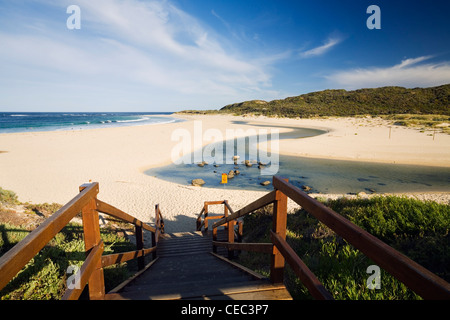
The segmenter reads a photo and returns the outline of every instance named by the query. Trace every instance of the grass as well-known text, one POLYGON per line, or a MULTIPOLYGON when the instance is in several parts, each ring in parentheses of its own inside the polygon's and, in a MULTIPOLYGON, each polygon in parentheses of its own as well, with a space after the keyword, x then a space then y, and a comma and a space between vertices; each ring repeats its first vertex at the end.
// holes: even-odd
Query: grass
MULTIPOLYGON (((447 281, 450 281, 450 238, 448 233, 450 228, 450 206, 428 201, 426 202, 400 197, 384 197, 380 196, 375 198, 350 200, 344 198, 326 202, 328 206, 386 243, 447 281)), ((381 289, 371 290, 367 288, 367 279, 371 274, 367 273, 367 267, 376 264, 323 224, 303 210, 288 215, 287 241, 306 264, 335 298, 341 300, 364 300, 368 299, 385 300, 413 300, 421 298, 381 268, 381 289)), ((244 218, 245 242, 270 242, 269 233, 272 217, 267 209, 244 218)), ((247 252, 240 255, 238 262, 264 275, 269 276, 270 259, 268 255, 247 252)), ((309 292, 299 281, 290 268, 285 267, 285 283, 292 296, 296 299, 311 299, 309 292)))
MULTIPOLYGON (((80 268, 85 259, 85 254, 82 225, 71 223, 64 228, 20 271, 0 293, 0 300, 58 300, 65 293, 67 280, 71 273, 67 274, 68 267, 72 265, 80 268)), ((105 245, 104 254, 109 254, 134 250, 134 246, 124 238, 117 235, 113 229, 101 228, 101 237, 105 245)), ((30 231, 3 223, 0 227, 0 254, 3 254, 26 236, 30 231)), ((108 291, 126 279, 131 275, 126 263, 109 267, 104 269, 106 291, 108 291)))
MULTIPOLYGON (((0 300, 60 300, 67 287, 67 280, 74 272, 67 273, 69 266, 76 266, 80 268, 86 257, 83 236, 83 229, 81 224, 69 223, 7 284, 0 292, 0 300)), ((38 204, 20 203, 14 192, 0 188, 0 204, 10 207, 16 205, 24 206, 25 213, 48 217, 62 206, 58 204, 38 204)), ((105 227, 100 229, 100 234, 104 244, 104 255, 135 250, 135 245, 123 237, 118 235, 114 228, 105 227)), ((32 231, 24 227, 6 223, 0 223, 0 257, 25 237, 32 231)), ((122 263, 104 268, 105 288, 107 292, 128 278, 137 268, 134 260, 127 263, 122 263)), ((0 206, 0 215, 11 209, 6 209, 0 206)))
POLYGON ((15 205, 20 203, 18 200, 18 196, 13 191, 7 190, 4 189, 0 187, 0 203, 6 205, 15 205))
MULTIPOLYGON (((71 223, 59 232, 9 283, 0 293, 0 300, 60 300, 66 289, 67 278, 73 274, 67 272, 69 266, 76 266, 80 268, 86 258, 84 246, 82 226, 71 223)), ((101 237, 105 245, 104 254, 109 254, 134 250, 135 246, 124 238, 117 235, 113 229, 101 228, 101 237)), ((0 227, 0 254, 3 254, 28 235, 30 231, 3 223, 0 227)), ((132 274, 126 263, 104 268, 106 292, 110 290, 125 280, 132 274)))

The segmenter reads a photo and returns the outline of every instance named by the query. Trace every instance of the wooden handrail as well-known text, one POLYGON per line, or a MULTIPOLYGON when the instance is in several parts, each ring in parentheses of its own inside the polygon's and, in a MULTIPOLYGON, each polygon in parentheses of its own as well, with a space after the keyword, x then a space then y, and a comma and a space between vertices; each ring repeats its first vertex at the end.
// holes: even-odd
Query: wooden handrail
POLYGON ((101 299, 105 298, 103 267, 137 258, 139 269, 143 262, 143 258, 150 253, 156 254, 156 245, 147 249, 143 249, 143 238, 142 233, 143 229, 152 232, 152 236, 164 232, 164 222, 158 206, 157 208, 154 228, 107 203, 97 199, 97 195, 99 191, 99 184, 95 182, 79 186, 80 193, 56 212, 0 258, 0 290, 5 287, 14 276, 59 232, 78 214, 82 212, 84 240, 86 253, 86 259, 77 275, 79 281, 76 288, 67 290, 62 299, 78 299, 85 285, 89 282, 89 294, 91 299, 101 299), (100 237, 100 232, 98 212, 109 215, 135 225, 137 250, 128 252, 103 256, 104 245, 100 237))
POLYGON ((155 211, 156 216, 155 220, 156 220, 155 224, 155 228, 161 233, 164 234, 165 230, 165 226, 163 216, 161 212, 159 204, 158 204, 155 206, 156 212, 155 211))
POLYGON ((225 206, 226 206, 228 210, 230 215, 231 215, 235 214, 234 210, 231 208, 228 202, 228 200, 224 200, 223 202, 225 206))
MULTIPOLYGON (((213 236, 217 228, 238 218, 251 213, 269 204, 274 202, 273 217, 273 225, 271 233, 272 242, 271 273, 272 282, 282 282, 285 258, 313 296, 318 299, 332 299, 331 295, 323 286, 315 276, 287 243, 285 239, 286 235, 287 198, 290 198, 315 217, 384 269, 419 295, 426 299, 450 299, 450 284, 412 260, 394 249, 366 231, 362 229, 291 184, 286 180, 274 175, 273 180, 274 190, 241 209, 218 221, 213 226, 213 236)), ((242 250, 262 252, 269 252, 267 244, 235 243, 229 240, 226 242, 213 241, 213 246, 224 246, 231 250, 242 250)))
POLYGON ((216 228, 228 222, 236 219, 251 213, 265 206, 274 202, 275 200, 275 191, 273 191, 269 193, 256 200, 243 208, 224 218, 213 224, 212 228, 216 228))
POLYGON ((156 246, 146 249, 138 250, 107 255, 102 256, 102 267, 104 267, 124 262, 138 258, 143 257, 155 251, 156 251, 157 247, 156 246))
POLYGON ((62 300, 77 300, 80 296, 83 290, 88 283, 89 279, 95 270, 98 263, 102 259, 102 255, 104 248, 102 240, 99 244, 92 248, 85 261, 80 269, 78 277, 78 283, 76 283, 74 288, 67 289, 62 298, 62 300))
POLYGON ((202 209, 200 213, 197 218, 197 231, 200 231, 204 226, 205 230, 208 230, 208 224, 209 220, 213 220, 222 219, 228 216, 229 211, 234 213, 234 212, 231 208, 226 200, 221 200, 223 201, 205 201, 202 209), (209 212, 208 207, 212 205, 221 205, 223 204, 224 206, 224 215, 222 216, 208 216, 209 212), (202 220, 202 216, 204 216, 203 221, 202 220))
POLYGON ((156 204, 155 207, 155 233, 154 231, 155 237, 155 246, 157 242, 158 242, 160 234, 163 234, 164 232, 164 222, 160 208, 159 204, 156 204))
POLYGON ((108 215, 122 220, 126 222, 130 223, 136 226, 141 227, 146 230, 154 233, 156 230, 155 228, 148 225, 144 223, 138 219, 118 209, 113 206, 102 201, 97 199, 96 201, 97 203, 97 211, 108 215))
POLYGON ((406 256, 389 246, 363 229, 359 227, 316 200, 310 197, 303 191, 278 177, 273 176, 273 187, 281 191, 315 217, 371 259, 381 267, 422 297, 428 299, 436 299, 443 298, 450 299, 450 284, 445 281, 406 256))
MULTIPOLYGON (((155 230, 156 230, 151 236, 152 241, 152 245, 156 248, 159 241, 160 234, 164 234, 165 230, 164 229, 164 222, 162 214, 160 208, 159 204, 155 204, 155 230)), ((157 259, 157 253, 156 251, 157 250, 153 251, 153 259, 157 259)))
POLYGON ((92 183, 69 202, 61 208, 28 235, 0 258, 0 290, 49 242, 49 241, 69 223, 71 219, 75 217, 81 210, 99 191, 98 183, 92 183))
POLYGON ((301 281, 309 291, 314 298, 320 300, 334 300, 332 296, 324 287, 317 278, 305 264, 298 256, 295 252, 288 244, 288 243, 277 234, 271 231, 271 235, 272 241, 275 246, 281 253, 285 257, 287 261, 301 281))

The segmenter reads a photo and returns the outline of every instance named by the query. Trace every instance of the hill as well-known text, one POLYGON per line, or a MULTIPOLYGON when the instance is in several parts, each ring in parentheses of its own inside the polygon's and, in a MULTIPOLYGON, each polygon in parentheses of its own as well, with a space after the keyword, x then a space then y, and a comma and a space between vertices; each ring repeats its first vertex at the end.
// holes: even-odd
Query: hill
POLYGON ((385 87, 369 89, 361 89, 352 91, 342 90, 325 90, 268 102, 261 100, 255 100, 236 103, 225 106, 219 110, 197 111, 184 111, 181 113, 231 113, 240 115, 245 114, 252 114, 269 116, 292 117, 298 117, 305 118, 319 116, 345 116, 368 115, 413 114, 431 114, 450 115, 450 84, 435 87, 407 89, 402 87, 385 87))

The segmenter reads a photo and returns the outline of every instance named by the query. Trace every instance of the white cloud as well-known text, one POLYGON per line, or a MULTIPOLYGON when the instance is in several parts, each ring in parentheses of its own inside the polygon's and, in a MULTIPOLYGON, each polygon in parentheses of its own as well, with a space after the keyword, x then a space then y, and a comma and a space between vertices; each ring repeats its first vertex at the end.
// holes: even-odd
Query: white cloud
POLYGON ((334 37, 330 37, 330 38, 326 40, 324 44, 315 48, 305 51, 300 53, 300 56, 306 58, 323 55, 327 52, 332 48, 341 42, 342 42, 342 39, 334 37))
POLYGON ((423 56, 418 58, 405 59, 399 64, 389 67, 381 68, 379 67, 354 69, 346 71, 340 71, 327 76, 326 79, 329 80, 333 87, 337 87, 347 89, 370 88, 386 86, 401 86, 410 88, 417 87, 425 87, 436 86, 450 83, 450 65, 448 62, 438 63, 431 63, 421 64, 421 63, 434 57, 431 56, 423 56))
MULTIPOLYGON (((67 30, 65 20, 68 16, 64 9, 74 1, 68 0, 60 1, 42 0, 38 3, 44 8, 61 9, 61 16, 48 18, 48 21, 33 21, 33 13, 24 12, 22 18, 28 26, 12 34, 4 30, 0 33, 0 66, 15 78, 39 85, 40 97, 47 91, 42 87, 43 79, 54 86, 46 88, 50 96, 57 86, 62 87, 72 83, 75 87, 98 88, 98 92, 107 92, 115 95, 116 88, 132 88, 135 83, 137 91, 143 88, 151 95, 171 94, 168 100, 178 95, 178 105, 194 97, 208 101, 233 101, 244 92, 250 95, 259 93, 264 88, 271 88, 271 76, 268 63, 274 63, 274 57, 248 57, 195 18, 177 8, 170 1, 108 0, 78 0, 77 4, 81 9, 81 30, 67 30)), ((1 83, 7 83, 5 73, 0 78, 1 83)), ((8 90, 5 86, 0 92, 2 94, 8 90)), ((133 96, 134 92, 130 91, 128 95, 133 96)))

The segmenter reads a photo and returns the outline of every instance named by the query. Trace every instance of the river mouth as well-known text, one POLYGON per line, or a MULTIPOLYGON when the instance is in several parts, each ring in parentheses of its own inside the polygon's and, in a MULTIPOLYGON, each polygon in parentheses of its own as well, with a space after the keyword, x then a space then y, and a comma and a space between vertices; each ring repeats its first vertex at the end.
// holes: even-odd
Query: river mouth
MULTIPOLYGON (((298 187, 307 189, 311 192, 318 193, 336 193, 340 194, 365 192, 370 193, 385 193, 450 192, 450 168, 361 162, 284 156, 280 156, 279 170, 276 175, 288 178, 291 183, 298 187)), ((211 164, 200 167, 196 164, 178 165, 173 164, 163 167, 150 169, 144 172, 148 175, 154 176, 160 179, 184 185, 191 185, 192 179, 201 178, 206 182, 202 187, 211 188, 257 190, 273 190, 272 184, 266 186, 260 185, 265 181, 271 181, 273 175, 262 175, 256 164, 248 168, 243 162, 236 165, 222 164, 217 167, 211 164), (228 184, 222 184, 222 174, 239 169, 239 174, 228 180, 228 184)))
MULTIPOLYGON (((218 188, 223 189, 269 191, 274 189, 271 183, 273 175, 285 177, 294 185, 313 193, 336 194, 357 193, 361 192, 370 193, 409 193, 450 192, 450 167, 440 167, 367 162, 325 159, 319 159, 278 154, 271 154, 272 157, 277 159, 276 168, 270 163, 265 166, 258 166, 259 158, 249 159, 242 156, 234 162, 227 158, 217 162, 211 162, 199 167, 198 163, 172 164, 147 170, 145 174, 164 180, 184 185, 191 185, 192 179, 203 179, 205 183, 202 188, 218 188), (233 178, 228 178, 226 184, 222 184, 222 174, 228 174, 231 170, 235 173, 233 178), (249 160, 251 166, 245 163, 245 159, 249 160), (267 181, 271 182, 267 185, 261 185, 267 181)), ((279 139, 299 139, 311 137, 326 133, 325 130, 302 128, 292 128, 292 131, 279 134, 279 139)), ((248 154, 249 139, 244 154, 248 154)), ((269 134, 267 140, 268 144, 271 140, 269 134)), ((222 145, 225 149, 225 140, 222 145)), ((239 154, 237 149, 234 154, 239 154)))

